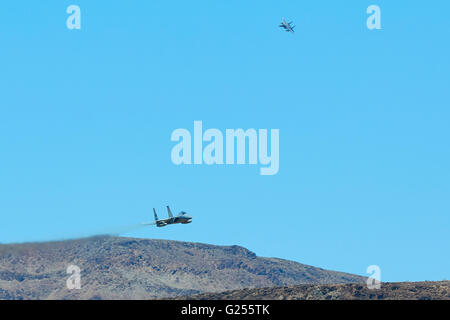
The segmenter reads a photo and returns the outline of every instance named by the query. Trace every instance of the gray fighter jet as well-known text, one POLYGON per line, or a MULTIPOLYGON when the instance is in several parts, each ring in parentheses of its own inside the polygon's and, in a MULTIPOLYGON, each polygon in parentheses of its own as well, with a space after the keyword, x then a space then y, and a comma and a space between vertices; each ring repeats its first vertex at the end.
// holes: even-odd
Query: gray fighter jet
POLYGON ((291 22, 285 22, 287 21, 283 18, 282 17, 282 21, 279 27, 283 28, 287 32, 295 33, 294 32, 295 25, 290 25, 292 24, 292 20, 291 22))
POLYGON ((143 223, 143 225, 155 225, 158 227, 163 227, 172 224, 176 224, 180 223, 183 224, 187 224, 192 222, 192 217, 188 216, 186 212, 182 211, 178 214, 179 215, 173 216, 173 215, 169 207, 170 206, 167 206, 168 214, 169 217, 165 219, 159 219, 156 212, 155 208, 153 208, 155 222, 147 223, 143 223))

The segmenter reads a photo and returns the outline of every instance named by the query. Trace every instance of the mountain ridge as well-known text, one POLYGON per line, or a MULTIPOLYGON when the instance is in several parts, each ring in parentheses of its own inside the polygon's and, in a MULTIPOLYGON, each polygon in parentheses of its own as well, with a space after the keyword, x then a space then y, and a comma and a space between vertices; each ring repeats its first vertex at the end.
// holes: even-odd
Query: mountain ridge
POLYGON ((298 285, 283 287, 255 288, 249 288, 237 290, 214 293, 206 293, 184 297, 175 297, 176 300, 283 300, 450 300, 450 281, 424 281, 422 282, 404 282, 382 283, 380 289, 370 289, 364 284, 353 283, 343 284, 298 285))
POLYGON ((218 292, 248 288, 277 287, 301 284, 342 283, 364 282, 366 278, 346 273, 326 270, 284 259, 259 257, 248 249, 237 245, 227 246, 219 246, 201 243, 154 239, 143 239, 107 236, 60 241, 0 245, 0 299, 152 299, 168 297, 187 296, 209 292, 218 292), (69 265, 77 265, 81 270, 81 290, 68 290, 65 283, 70 275, 66 272, 69 265))

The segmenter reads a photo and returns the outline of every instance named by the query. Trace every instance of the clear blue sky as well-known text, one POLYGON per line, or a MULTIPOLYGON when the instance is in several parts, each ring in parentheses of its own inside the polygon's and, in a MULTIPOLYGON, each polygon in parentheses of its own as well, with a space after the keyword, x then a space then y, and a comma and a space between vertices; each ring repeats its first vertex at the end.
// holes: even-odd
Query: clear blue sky
POLYGON ((450 125, 450 25, 448 1, 239 1, 235 0, 175 1, 17 1, 3 1, 0 6, 0 243, 58 239, 98 233, 152 219, 152 206, 164 217, 164 206, 169 203, 175 211, 186 210, 195 217, 192 225, 142 229, 126 235, 230 245, 243 245, 259 255, 285 258, 320 267, 362 274, 370 264, 381 266, 382 281, 435 280, 450 279, 450 125), (180 127, 192 130, 193 120, 202 120, 205 128, 280 128, 280 170, 276 176, 260 176, 258 166, 175 166, 170 159, 172 131, 180 127), (375 3, 382 9, 382 30, 370 31, 366 28, 366 8, 375 3), (66 9, 72 3, 82 7, 82 30, 66 29, 66 9), (282 17, 294 20, 297 27, 294 36, 277 28, 282 17))

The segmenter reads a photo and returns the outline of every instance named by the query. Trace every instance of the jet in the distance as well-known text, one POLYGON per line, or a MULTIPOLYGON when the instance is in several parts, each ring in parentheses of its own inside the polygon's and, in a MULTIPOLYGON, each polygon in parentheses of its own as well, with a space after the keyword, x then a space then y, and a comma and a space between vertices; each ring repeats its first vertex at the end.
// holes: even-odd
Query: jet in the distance
POLYGON ((292 21, 290 22, 285 22, 287 21, 283 18, 282 17, 282 21, 279 27, 283 28, 287 32, 295 33, 294 32, 295 25, 292 25, 292 21))
POLYGON ((192 217, 188 216, 186 212, 182 211, 178 214, 179 215, 173 216, 173 215, 169 207, 170 206, 167 206, 168 214, 169 217, 165 219, 159 219, 156 212, 155 208, 153 208, 155 222, 147 223, 143 223, 143 225, 155 225, 158 227, 163 227, 172 224, 176 224, 180 223, 183 224, 187 224, 192 222, 192 217))

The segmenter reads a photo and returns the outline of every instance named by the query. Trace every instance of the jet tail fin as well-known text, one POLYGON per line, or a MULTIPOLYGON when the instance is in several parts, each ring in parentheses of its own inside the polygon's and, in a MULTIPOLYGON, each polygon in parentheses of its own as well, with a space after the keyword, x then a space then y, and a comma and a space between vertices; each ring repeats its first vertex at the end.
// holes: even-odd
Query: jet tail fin
POLYGON ((155 209, 154 207, 153 209, 155 221, 159 220, 155 209))
POLYGON ((167 206, 168 214, 168 215, 171 219, 173 216, 173 215, 169 207, 170 206, 167 206))

